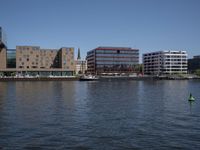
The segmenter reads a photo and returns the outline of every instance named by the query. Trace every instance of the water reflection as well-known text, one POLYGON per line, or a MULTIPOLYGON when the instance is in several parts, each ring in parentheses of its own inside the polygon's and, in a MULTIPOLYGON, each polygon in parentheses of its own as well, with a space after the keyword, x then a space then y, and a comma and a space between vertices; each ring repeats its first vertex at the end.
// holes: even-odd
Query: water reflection
POLYGON ((186 81, 123 81, 101 82, 94 82, 60 81, 58 82, 0 82, 0 89, 0 148, 15 149, 35 149, 39 148, 46 149, 50 148, 55 149, 149 149, 160 149, 164 147, 167 149, 196 149, 200 148, 199 142, 200 134, 199 135, 200 127, 200 102, 188 103, 188 95, 191 91, 196 98, 200 97, 199 89, 200 87, 200 82, 186 81))

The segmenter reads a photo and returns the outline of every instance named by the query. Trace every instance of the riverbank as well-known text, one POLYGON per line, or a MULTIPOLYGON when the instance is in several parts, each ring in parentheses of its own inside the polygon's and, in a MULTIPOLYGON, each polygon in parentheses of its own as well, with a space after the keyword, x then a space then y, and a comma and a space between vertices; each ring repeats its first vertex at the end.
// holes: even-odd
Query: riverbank
POLYGON ((0 81, 78 81, 79 79, 79 77, 2 77, 1 79, 0 77, 0 81))
POLYGON ((98 79, 102 81, 105 81, 109 80, 107 81, 118 80, 154 80, 154 77, 148 76, 138 77, 134 77, 120 76, 102 76, 98 79))
MULTIPOLYGON (((14 77, 2 77, 4 78, 0 78, 0 81, 79 81, 80 79, 80 77, 30 77, 32 78, 28 77, 22 77, 18 78, 14 77)), ((114 77, 111 76, 107 77, 98 77, 100 78, 96 81, 104 81, 119 80, 152 80, 155 78, 151 77, 114 77)))
MULTIPOLYGON (((119 76, 102 76, 97 80, 102 81, 107 81, 124 80, 187 80, 196 79, 200 79, 200 77, 192 77, 194 78, 186 77, 161 77, 149 76, 135 77, 119 76)), ((80 79, 80 77, 75 76, 72 76, 68 77, 2 77, 1 76, 0 81, 79 81, 80 79)))

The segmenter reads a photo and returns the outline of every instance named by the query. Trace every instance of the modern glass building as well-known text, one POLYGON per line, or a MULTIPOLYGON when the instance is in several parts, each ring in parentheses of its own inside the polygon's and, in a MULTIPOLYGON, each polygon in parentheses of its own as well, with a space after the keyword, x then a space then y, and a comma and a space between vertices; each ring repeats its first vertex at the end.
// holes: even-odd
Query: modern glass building
POLYGON ((7 49, 7 68, 16 68, 16 49, 7 49))
POLYGON ((139 64, 139 49, 135 49, 124 47, 99 47, 92 50, 87 53, 87 72, 90 74, 96 74, 100 75, 107 74, 129 74, 134 73, 136 72, 135 67, 135 66, 139 64))
POLYGON ((168 50, 166 51, 162 51, 147 53, 143 54, 143 58, 144 72, 145 74, 152 75, 174 74, 187 74, 187 55, 186 51, 172 51, 168 50))

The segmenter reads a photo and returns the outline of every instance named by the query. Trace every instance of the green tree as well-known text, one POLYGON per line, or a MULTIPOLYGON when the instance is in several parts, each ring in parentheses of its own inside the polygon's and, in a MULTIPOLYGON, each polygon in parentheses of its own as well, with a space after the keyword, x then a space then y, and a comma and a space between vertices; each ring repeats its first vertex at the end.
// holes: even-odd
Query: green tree
POLYGON ((143 73, 143 64, 139 64, 135 65, 135 71, 139 73, 143 73))
POLYGON ((200 76, 200 69, 197 69, 195 72, 196 75, 200 76))

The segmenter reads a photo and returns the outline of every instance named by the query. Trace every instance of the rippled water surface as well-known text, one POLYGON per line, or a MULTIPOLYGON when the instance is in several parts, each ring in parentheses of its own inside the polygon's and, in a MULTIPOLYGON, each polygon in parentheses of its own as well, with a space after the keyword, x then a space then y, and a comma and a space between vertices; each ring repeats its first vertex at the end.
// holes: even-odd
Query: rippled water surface
POLYGON ((200 81, 191 81, 114 81, 80 82, 76 81, 28 82, 0 82, 0 149, 81 149, 85 150, 90 149, 110 150, 127 149, 200 149, 200 81), (196 102, 191 104, 187 101, 190 91, 196 98, 196 102))

